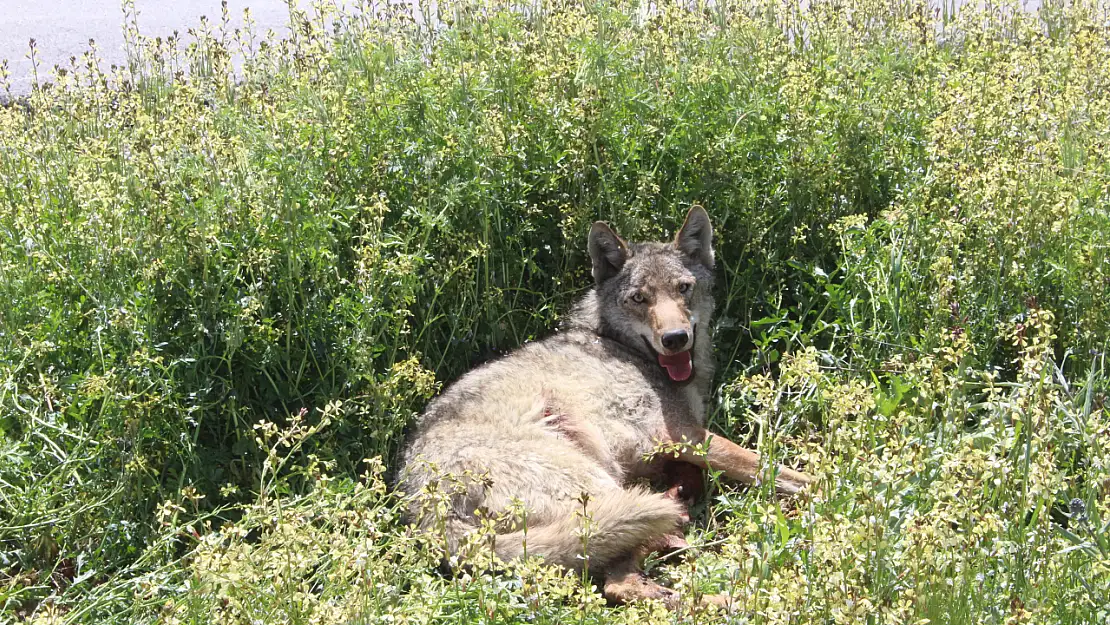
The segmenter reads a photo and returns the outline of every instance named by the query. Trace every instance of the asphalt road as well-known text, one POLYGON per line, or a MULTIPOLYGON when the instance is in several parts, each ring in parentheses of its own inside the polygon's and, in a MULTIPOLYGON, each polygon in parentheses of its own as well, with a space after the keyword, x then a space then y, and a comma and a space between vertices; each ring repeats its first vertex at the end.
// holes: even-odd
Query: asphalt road
MULTIPOLYGON (((0 0, 0 59, 8 59, 13 95, 20 95, 30 91, 34 78, 32 63, 28 57, 30 39, 35 38, 38 70, 40 80, 48 80, 48 72, 55 65, 68 66, 70 56, 79 56, 87 50, 90 38, 96 41, 105 69, 112 64, 123 65, 125 61, 123 30, 124 18, 120 0, 0 0)), ((188 42, 185 30, 198 26, 202 15, 215 25, 221 18, 221 0, 136 0, 139 31, 148 36, 169 36, 176 28, 188 42)), ((287 33, 288 9, 284 0, 227 0, 234 28, 242 25, 243 8, 249 7, 259 33, 272 29, 281 34, 287 33)), ((310 0, 298 0, 298 6, 308 9, 310 0)))

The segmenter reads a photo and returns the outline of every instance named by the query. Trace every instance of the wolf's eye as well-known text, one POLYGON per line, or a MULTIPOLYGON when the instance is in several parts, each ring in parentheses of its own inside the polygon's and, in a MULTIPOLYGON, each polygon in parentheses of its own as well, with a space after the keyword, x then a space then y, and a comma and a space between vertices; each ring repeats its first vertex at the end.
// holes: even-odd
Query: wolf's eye
POLYGON ((631 299, 636 303, 640 304, 644 303, 645 299, 642 293, 637 292, 632 295, 631 299))
POLYGON ((687 293, 691 290, 692 284, 685 282, 679 284, 679 292, 683 294, 687 293))

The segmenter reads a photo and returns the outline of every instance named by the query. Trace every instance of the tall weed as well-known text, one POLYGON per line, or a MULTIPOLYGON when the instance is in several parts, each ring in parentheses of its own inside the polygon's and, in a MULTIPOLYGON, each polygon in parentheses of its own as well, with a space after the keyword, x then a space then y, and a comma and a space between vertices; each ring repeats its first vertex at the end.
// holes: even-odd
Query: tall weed
POLYGON ((720 375, 712 427, 821 476, 821 490, 796 505, 718 483, 694 538, 708 543, 699 559, 658 571, 689 591, 730 591, 745 622, 1101 622, 1110 596, 1105 355, 1110 338, 1109 55, 1106 6, 1086 1, 1025 14, 1009 4, 951 13, 916 3, 791 3, 483 2, 460 0, 409 7, 291 8, 289 38, 230 28, 228 15, 167 39, 146 38, 128 4, 129 67, 104 69, 94 47, 0 113, 0 610, 42 622, 640 621, 671 618, 649 606, 607 611, 579 581, 530 563, 448 579, 437 576, 427 548, 405 530, 384 484, 407 423, 439 387, 475 364, 547 333, 589 281, 582 243, 591 220, 607 219, 631 239, 671 233, 692 202, 707 206, 717 229, 720 375))

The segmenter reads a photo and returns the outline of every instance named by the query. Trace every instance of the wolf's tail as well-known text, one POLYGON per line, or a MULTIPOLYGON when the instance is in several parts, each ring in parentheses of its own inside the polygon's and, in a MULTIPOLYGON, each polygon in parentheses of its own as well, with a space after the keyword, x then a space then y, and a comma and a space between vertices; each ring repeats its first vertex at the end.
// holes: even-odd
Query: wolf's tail
POLYGON ((589 519, 588 532, 583 531, 587 526, 582 516, 569 507, 564 515, 558 515, 537 526, 529 526, 523 530, 500 534, 495 537, 495 551, 502 560, 507 561, 526 555, 543 557, 548 562, 560 565, 579 572, 587 560, 581 556, 587 555, 590 569, 600 570, 621 559, 627 558, 647 542, 675 531, 680 525, 683 509, 678 502, 640 488, 624 490, 614 490, 601 493, 587 503, 585 511, 589 519))

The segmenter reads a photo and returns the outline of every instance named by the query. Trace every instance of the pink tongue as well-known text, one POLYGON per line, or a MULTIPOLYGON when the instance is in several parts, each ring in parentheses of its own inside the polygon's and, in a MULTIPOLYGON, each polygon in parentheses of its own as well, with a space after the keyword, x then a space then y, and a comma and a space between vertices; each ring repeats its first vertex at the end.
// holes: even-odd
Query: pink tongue
POLYGON ((687 380, 692 375, 692 368, 691 355, 689 350, 677 354, 669 355, 658 354, 658 363, 667 370, 668 374, 673 381, 680 382, 687 380))

